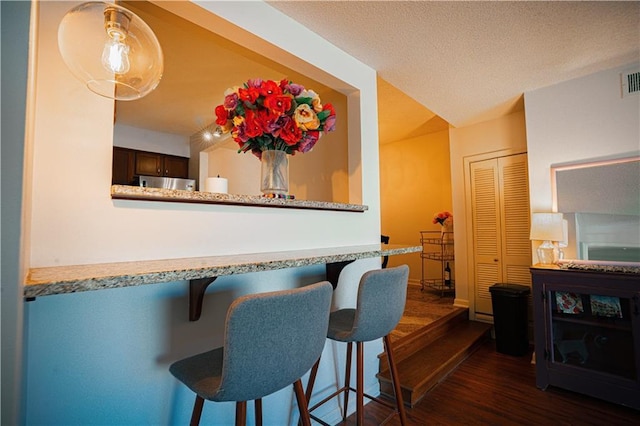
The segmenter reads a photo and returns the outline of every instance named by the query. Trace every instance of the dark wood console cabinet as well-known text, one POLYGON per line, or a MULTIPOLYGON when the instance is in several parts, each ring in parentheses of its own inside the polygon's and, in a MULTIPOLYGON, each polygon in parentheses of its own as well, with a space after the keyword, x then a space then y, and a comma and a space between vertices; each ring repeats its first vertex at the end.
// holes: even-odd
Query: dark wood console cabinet
POLYGON ((135 185, 137 176, 160 176, 178 178, 188 178, 189 158, 159 153, 150 152, 118 147, 113 147, 113 156, 112 184, 127 185, 135 185))
POLYGON ((550 385, 563 388, 640 410, 640 275, 586 270, 539 268, 533 267, 531 271, 533 290, 536 375, 536 386, 544 390, 550 385))

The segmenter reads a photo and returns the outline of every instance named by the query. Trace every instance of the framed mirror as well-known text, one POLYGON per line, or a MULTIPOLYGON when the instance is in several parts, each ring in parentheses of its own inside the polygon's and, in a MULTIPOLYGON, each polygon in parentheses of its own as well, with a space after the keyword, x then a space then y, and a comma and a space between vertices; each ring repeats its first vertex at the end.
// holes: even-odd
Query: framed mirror
POLYGON ((552 184, 555 190, 554 201, 558 212, 562 212, 568 225, 568 240, 564 249, 565 258, 592 261, 637 262, 640 266, 640 155, 634 154, 626 157, 552 166, 552 184))

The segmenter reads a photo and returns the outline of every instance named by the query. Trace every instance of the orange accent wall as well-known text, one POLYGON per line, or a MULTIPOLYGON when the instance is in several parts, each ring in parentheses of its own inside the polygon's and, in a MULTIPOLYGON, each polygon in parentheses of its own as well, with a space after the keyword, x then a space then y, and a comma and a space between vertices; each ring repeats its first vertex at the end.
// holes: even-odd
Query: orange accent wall
MULTIPOLYGON (((387 144, 380 146, 381 229, 381 233, 390 236, 390 244, 420 244, 420 230, 440 230, 440 225, 432 224, 433 215, 444 210, 452 211, 452 196, 449 145, 449 131, 445 130, 387 144)), ((421 268, 419 252, 407 255, 393 256, 389 257, 389 266, 407 263, 410 268, 410 282, 419 283, 421 276, 421 268)))

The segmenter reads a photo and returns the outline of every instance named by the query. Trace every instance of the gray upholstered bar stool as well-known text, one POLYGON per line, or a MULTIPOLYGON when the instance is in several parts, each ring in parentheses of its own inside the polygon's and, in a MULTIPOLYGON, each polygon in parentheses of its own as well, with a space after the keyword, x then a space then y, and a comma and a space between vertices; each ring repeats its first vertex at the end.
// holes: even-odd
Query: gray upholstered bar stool
POLYGON ((190 425, 199 424, 204 401, 236 401, 236 425, 246 425, 246 401, 255 400, 256 424, 262 424, 261 398, 293 384, 303 425, 311 425, 305 396, 300 378, 312 367, 321 354, 325 343, 333 288, 328 281, 319 283, 296 289, 243 296, 235 300, 228 309, 224 334, 224 346, 216 349, 175 362, 170 367, 170 372, 196 394, 190 425))
MULTIPOLYGON (((397 325, 401 318, 405 307, 409 268, 406 264, 397 267, 366 272, 362 277, 359 284, 356 309, 341 309, 330 314, 328 338, 336 341, 347 342, 347 352, 345 378, 345 385, 341 388, 321 401, 309 408, 310 412, 339 394, 344 393, 343 422, 346 418, 349 392, 356 391, 356 413, 357 425, 364 425, 363 406, 365 396, 369 399, 393 408, 399 413, 401 424, 406 425, 406 418, 397 370, 393 357, 389 334, 397 325), (385 349, 388 359, 396 402, 395 407, 380 399, 364 393, 363 343, 379 339, 383 339, 385 349), (357 354, 357 376, 356 390, 350 386, 352 343, 356 342, 357 354)), ((318 359, 311 372, 306 394, 307 402, 310 400, 315 379, 320 360, 318 359)), ((324 425, 328 424, 315 416, 311 415, 313 419, 324 425)))

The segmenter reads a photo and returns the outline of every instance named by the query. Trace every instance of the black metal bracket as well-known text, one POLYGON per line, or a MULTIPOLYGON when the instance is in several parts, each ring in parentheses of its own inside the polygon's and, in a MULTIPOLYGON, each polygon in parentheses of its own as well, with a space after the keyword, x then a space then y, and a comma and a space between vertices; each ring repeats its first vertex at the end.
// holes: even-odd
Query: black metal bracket
POLYGON ((211 278, 194 279, 190 280, 189 285, 189 321, 197 321, 201 315, 204 295, 208 286, 218 278, 216 277, 209 277, 211 278))
MULTIPOLYGON (((215 281, 218 277, 211 277, 209 278, 193 279, 189 281, 189 321, 198 321, 201 315, 204 296, 209 285, 215 281)), ((326 280, 330 282, 335 290, 338 284, 339 277, 341 272, 346 266, 355 260, 347 260, 349 261, 344 261, 329 263, 326 264, 326 280)))
POLYGON ((341 271, 350 263, 354 262, 354 260, 347 260, 349 261, 344 261, 329 263, 326 264, 326 280, 332 284, 334 290, 336 289, 341 271))

